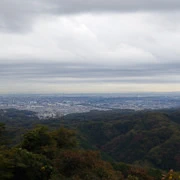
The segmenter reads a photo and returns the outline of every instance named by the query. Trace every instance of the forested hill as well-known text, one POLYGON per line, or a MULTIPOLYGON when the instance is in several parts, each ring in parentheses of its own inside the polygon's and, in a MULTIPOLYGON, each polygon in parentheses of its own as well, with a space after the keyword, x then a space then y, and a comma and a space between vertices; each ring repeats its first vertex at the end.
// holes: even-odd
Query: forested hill
POLYGON ((97 148, 106 153, 116 161, 122 161, 127 163, 131 163, 152 166, 164 169, 174 168, 175 169, 180 170, 180 116, 178 117, 178 111, 174 112, 138 112, 135 113, 121 114, 118 119, 118 114, 114 115, 110 111, 110 114, 106 116, 104 120, 100 119, 99 120, 92 118, 94 120, 88 120, 84 123, 78 124, 78 129, 91 145, 97 148))
POLYGON ((78 134, 79 143, 81 147, 99 150, 105 154, 108 158, 118 162, 122 162, 144 166, 153 167, 167 170, 172 168, 180 172, 180 109, 170 109, 168 110, 160 110, 152 111, 148 110, 144 111, 122 110, 102 111, 92 111, 87 113, 71 114, 61 118, 45 120, 38 120, 34 114, 27 114, 27 112, 19 118, 15 115, 13 118, 6 114, 8 111, 1 116, 0 121, 6 123, 7 128, 9 131, 9 136, 17 137, 12 143, 18 142, 19 138, 18 135, 25 132, 27 129, 32 128, 36 124, 43 124, 55 129, 61 126, 72 128, 76 130, 78 134))

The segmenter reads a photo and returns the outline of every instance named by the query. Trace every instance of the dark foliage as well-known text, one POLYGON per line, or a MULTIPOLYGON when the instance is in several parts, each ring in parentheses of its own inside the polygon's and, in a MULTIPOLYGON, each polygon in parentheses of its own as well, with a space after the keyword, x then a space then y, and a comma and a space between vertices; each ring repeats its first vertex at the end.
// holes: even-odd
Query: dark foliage
MULTIPOLYGON (((104 112, 100 111, 92 111, 88 113, 74 114, 58 119, 40 120, 33 113, 25 111, 10 110, 0 110, 0 179, 4 180, 9 179, 25 179, 29 180, 38 179, 46 180, 67 179, 108 179, 112 180, 121 179, 157 180, 162 178, 162 171, 157 169, 168 170, 172 168, 178 171, 180 170, 180 126, 179 122, 180 116, 180 110, 142 111, 136 112, 129 110, 120 111, 116 110, 104 112), (103 159, 101 157, 99 152, 102 152, 103 159), (102 159, 110 160, 110 162, 105 161, 102 159)), ((179 178, 179 173, 171 170, 169 173, 165 174, 164 178, 167 179, 172 177, 179 178)))

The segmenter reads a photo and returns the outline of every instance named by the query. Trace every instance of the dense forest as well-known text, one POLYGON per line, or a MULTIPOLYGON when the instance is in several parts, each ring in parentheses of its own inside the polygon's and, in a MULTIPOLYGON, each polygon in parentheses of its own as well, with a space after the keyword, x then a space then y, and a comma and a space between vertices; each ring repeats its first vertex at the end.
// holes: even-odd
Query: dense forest
POLYGON ((152 111, 148 110, 144 111, 122 110, 100 111, 92 111, 87 113, 71 114, 57 119, 39 120, 34 112, 26 111, 20 111, 13 109, 8 110, 0 110, 0 179, 4 180, 9 179, 28 179, 26 180, 40 179, 44 180, 49 179, 53 180, 60 179, 108 179, 113 180, 120 179, 139 180, 180 179, 180 151, 180 109, 173 109, 152 111))

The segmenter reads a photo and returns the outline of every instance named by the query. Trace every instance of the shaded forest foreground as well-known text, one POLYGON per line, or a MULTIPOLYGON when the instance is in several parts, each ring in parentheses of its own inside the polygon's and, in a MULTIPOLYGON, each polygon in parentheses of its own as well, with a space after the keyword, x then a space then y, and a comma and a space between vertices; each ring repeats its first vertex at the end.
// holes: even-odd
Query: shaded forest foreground
POLYGON ((40 180, 77 179, 94 180, 98 179, 111 180, 149 180, 172 179, 180 179, 179 166, 177 158, 180 152, 179 145, 179 116, 178 111, 154 112, 126 112, 114 111, 102 112, 94 111, 87 113, 70 115, 60 119, 41 121, 37 119, 33 113, 13 110, 5 112, 1 111, 0 136, 0 179, 4 180, 8 179, 17 180, 40 180), (174 170, 170 170, 170 165, 174 170), (44 125, 36 125, 40 123, 44 125), (23 137, 19 135, 23 133, 23 137))

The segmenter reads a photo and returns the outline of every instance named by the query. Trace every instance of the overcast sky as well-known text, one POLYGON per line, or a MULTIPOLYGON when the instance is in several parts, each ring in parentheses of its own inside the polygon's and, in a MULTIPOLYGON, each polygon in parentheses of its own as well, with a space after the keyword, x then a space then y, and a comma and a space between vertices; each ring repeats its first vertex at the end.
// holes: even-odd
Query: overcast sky
POLYGON ((91 0, 87 1, 81 0, 0 0, 0 93, 96 93, 145 92, 167 92, 180 91, 180 0, 91 0))

